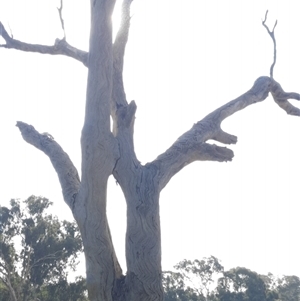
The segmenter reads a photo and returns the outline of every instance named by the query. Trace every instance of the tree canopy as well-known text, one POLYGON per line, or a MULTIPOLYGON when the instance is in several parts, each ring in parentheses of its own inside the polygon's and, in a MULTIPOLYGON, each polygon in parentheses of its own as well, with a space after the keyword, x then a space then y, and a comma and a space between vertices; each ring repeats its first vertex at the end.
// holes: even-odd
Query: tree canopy
POLYGON ((275 276, 270 273, 267 275, 261 275, 244 267, 240 267, 232 268, 226 271, 218 259, 211 255, 210 257, 192 261, 188 260, 184 260, 180 262, 174 267, 176 271, 168 271, 163 273, 163 281, 165 292, 165 301, 260 301, 297 301, 300 297, 300 281, 298 276, 275 276))
POLYGON ((85 280, 79 279, 73 283, 68 283, 67 278, 69 271, 76 268, 77 261, 77 257, 82 250, 82 242, 76 224, 66 221, 59 221, 55 216, 45 213, 52 203, 47 198, 31 196, 24 202, 24 206, 20 201, 13 199, 10 202, 10 207, 0 206, 0 282, 1 300, 10 300, 14 301, 25 300, 37 300, 37 298, 44 300, 85 300, 84 292, 85 290, 85 280))

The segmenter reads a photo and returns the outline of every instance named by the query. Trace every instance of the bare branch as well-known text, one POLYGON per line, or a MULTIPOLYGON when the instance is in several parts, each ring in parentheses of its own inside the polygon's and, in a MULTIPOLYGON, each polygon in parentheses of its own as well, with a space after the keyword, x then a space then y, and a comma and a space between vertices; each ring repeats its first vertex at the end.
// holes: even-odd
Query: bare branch
POLYGON ((113 46, 113 53, 114 59, 113 66, 114 70, 113 77, 113 95, 111 107, 112 115, 114 119, 117 108, 123 106, 127 106, 126 97, 123 82, 123 69, 125 49, 128 39, 130 24, 130 7, 133 0, 123 0, 122 7, 121 23, 113 46))
POLYGON ((58 175, 62 190, 65 201, 73 212, 77 194, 79 190, 80 182, 77 170, 76 169, 69 157, 63 150, 59 144, 47 134, 41 134, 32 126, 20 121, 18 121, 16 125, 21 132, 23 139, 28 143, 34 146, 45 153, 50 159, 52 164, 58 175))
POLYGON ((64 22, 62 15, 63 4, 63 0, 61 0, 60 3, 60 7, 56 9, 58 9, 58 11, 61 24, 64 34, 64 39, 66 39, 66 35, 65 31, 64 22))
POLYGON ((291 104, 288 100, 289 99, 300 100, 300 94, 293 92, 285 92, 282 88, 280 84, 274 81, 273 85, 272 86, 271 93, 275 102, 284 110, 285 110, 287 114, 296 116, 300 116, 300 112, 299 108, 296 107, 291 104))
POLYGON ((231 161, 234 155, 232 151, 226 148, 208 144, 207 141, 211 139, 226 144, 235 144, 237 141, 237 137, 225 132, 221 129, 221 124, 224 119, 252 104, 262 101, 267 98, 270 91, 274 99, 277 104, 290 115, 300 116, 300 110, 289 103, 287 99, 293 99, 300 100, 300 94, 292 92, 288 93, 283 91, 279 83, 268 77, 260 77, 255 82, 252 88, 244 94, 224 105, 208 115, 203 119, 195 124, 191 129, 178 138, 176 142, 165 152, 152 162, 158 169, 159 186, 162 190, 170 179, 185 166, 197 160, 207 160, 224 162, 231 161))
POLYGON ((51 254, 48 254, 42 257, 37 260, 30 266, 29 267, 29 271, 34 267, 38 266, 43 264, 43 262, 49 259, 53 259, 54 260, 62 256, 63 254, 63 250, 59 250, 51 254))
POLYGON ((273 78, 273 70, 276 63, 277 51, 276 46, 276 42, 275 35, 274 31, 277 24, 277 19, 273 27, 273 29, 271 32, 268 27, 265 23, 267 19, 268 10, 267 10, 265 15, 265 19, 262 22, 262 24, 266 29, 268 33, 272 39, 274 47, 274 51, 273 62, 270 68, 270 77, 273 78))
POLYGON ((2 23, 0 21, 0 34, 3 38, 5 40, 6 44, 0 46, 4 48, 13 49, 29 52, 35 52, 44 54, 57 55, 63 55, 71 57, 81 62, 86 66, 88 66, 88 53, 84 51, 78 49, 72 46, 65 41, 65 39, 60 40, 56 39, 54 46, 50 46, 35 44, 28 44, 12 38, 8 34, 2 23))

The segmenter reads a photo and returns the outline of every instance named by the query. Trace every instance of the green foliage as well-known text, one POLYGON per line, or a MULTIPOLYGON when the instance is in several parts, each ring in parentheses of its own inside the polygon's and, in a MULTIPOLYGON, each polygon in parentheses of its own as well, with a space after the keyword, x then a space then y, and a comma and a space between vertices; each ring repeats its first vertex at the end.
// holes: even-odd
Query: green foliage
POLYGON ((249 270, 250 269, 243 268, 237 267, 239 268, 232 269, 223 273, 223 277, 218 280, 217 294, 220 301, 233 301, 237 300, 242 301, 270 301, 272 296, 269 292, 267 287, 261 276, 256 273, 249 270))
POLYGON ((192 301, 205 300, 201 294, 200 295, 192 288, 186 285, 184 276, 180 273, 173 272, 169 271, 165 272, 163 272, 163 285, 165 292, 165 301, 174 301, 178 300, 185 301, 189 300, 192 301))
POLYGON ((280 301, 299 301, 300 299, 300 281, 299 277, 295 276, 284 276, 278 279, 277 280, 277 292, 279 296, 280 301))
POLYGON ((182 261, 174 267, 187 279, 189 279, 189 281, 193 286, 197 288, 198 293, 207 296, 210 294, 211 288, 211 284, 214 282, 213 275, 216 276, 223 272, 224 268, 219 262, 217 258, 213 256, 200 260, 193 260, 195 261, 186 260, 182 261))
POLYGON ((211 257, 193 261, 183 260, 174 267, 177 271, 168 271, 163 273, 163 283, 165 294, 165 301, 300 301, 300 279, 296 276, 290 276, 276 277, 270 273, 267 275, 260 275, 246 268, 239 267, 225 271, 217 258, 211 257))
POLYGON ((75 280, 77 281, 73 283, 69 283, 65 280, 61 280, 57 283, 53 284, 43 285, 40 290, 39 297, 40 300, 45 301, 75 301, 73 300, 80 301, 88 301, 87 297, 84 292, 86 291, 86 280, 80 277, 75 280))
POLYGON ((219 262, 217 258, 211 256, 208 258, 203 258, 201 261, 197 260, 192 261, 188 260, 184 260, 178 263, 174 268, 179 272, 163 272, 163 284, 165 292, 165 301, 172 301, 178 300, 183 301, 194 301, 215 300, 215 295, 213 292, 213 284, 216 277, 223 272, 223 266, 219 262))
POLYGON ((0 283, 0 301, 8 301, 10 300, 9 291, 5 285, 1 282, 0 283))
POLYGON ((61 222, 55 217, 50 214, 46 214, 45 211, 52 203, 46 198, 31 196, 24 203, 26 208, 22 208, 20 202, 16 200, 11 200, 10 204, 10 208, 0 206, 0 290, 1 294, 0 301, 2 301, 2 296, 6 295, 6 300, 33 300, 38 299, 42 300, 86 300, 84 295, 85 283, 82 279, 70 284, 66 281, 69 269, 75 269, 77 256, 82 249, 81 239, 76 224, 65 221, 61 222))

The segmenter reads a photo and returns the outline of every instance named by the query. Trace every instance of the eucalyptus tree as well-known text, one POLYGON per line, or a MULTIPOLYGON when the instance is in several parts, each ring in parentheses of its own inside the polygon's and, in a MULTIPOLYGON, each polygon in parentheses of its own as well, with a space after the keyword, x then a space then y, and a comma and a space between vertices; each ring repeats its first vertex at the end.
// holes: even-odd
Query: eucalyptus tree
POLYGON ((9 207, 0 206, 0 300, 22 301, 43 299, 44 300, 86 300, 85 293, 85 283, 84 279, 78 279, 73 283, 67 283, 68 271, 76 269, 77 257, 82 250, 82 242, 76 224, 66 221, 59 221, 56 217, 46 213, 46 211, 52 203, 46 198, 31 196, 24 202, 25 206, 17 200, 12 199, 9 207))
MULTIPOLYGON (((159 208, 159 197, 161 192, 173 176, 189 164, 196 161, 213 161, 224 162, 233 160, 233 151, 228 148, 208 143, 208 140, 215 140, 226 145, 237 143, 237 137, 222 130, 221 125, 226 118, 252 104, 263 101, 271 94, 275 102, 289 114, 300 116, 300 111, 290 103, 289 99, 300 99, 299 93, 286 93, 273 77, 273 70, 276 60, 276 51, 274 33, 275 25, 272 31, 265 25, 267 14, 263 23, 274 42, 274 61, 271 67, 270 76, 259 77, 248 91, 237 98, 225 104, 194 124, 191 129, 184 133, 164 152, 158 155, 156 159, 145 164, 140 163, 134 150, 134 123, 137 106, 135 101, 127 101, 123 81, 123 68, 125 48, 128 40, 130 21, 130 7, 133 0, 123 0, 121 24, 115 39, 112 38, 112 24, 111 17, 114 10, 115 0, 91 0, 90 5, 90 27, 89 50, 85 52, 69 44, 65 38, 56 40, 53 46, 24 43, 11 37, 1 22, 0 31, 5 43, 2 47, 26 51, 68 56, 83 63, 88 70, 85 115, 81 138, 82 167, 80 175, 69 157, 49 133, 40 133, 31 125, 18 121, 17 125, 25 141, 42 151, 48 156, 59 177, 64 199, 78 224, 83 242, 86 262, 86 272, 89 297, 91 301, 102 300, 163 300, 161 260, 161 238, 159 208), (113 175, 121 187, 126 200, 127 208, 126 255, 127 269, 126 273, 122 271, 115 252, 106 213, 107 199, 107 183, 109 175, 113 175)), ((61 5, 59 12, 61 23, 64 28, 61 5)))

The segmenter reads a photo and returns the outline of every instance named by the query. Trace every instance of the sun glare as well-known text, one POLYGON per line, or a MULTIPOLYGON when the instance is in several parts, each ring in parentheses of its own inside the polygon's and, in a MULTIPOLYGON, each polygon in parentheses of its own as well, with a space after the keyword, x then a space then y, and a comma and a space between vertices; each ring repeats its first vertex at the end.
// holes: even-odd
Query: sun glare
POLYGON ((121 20, 121 1, 117 0, 116 2, 114 11, 112 16, 113 30, 113 39, 115 39, 115 37, 119 28, 121 20))

